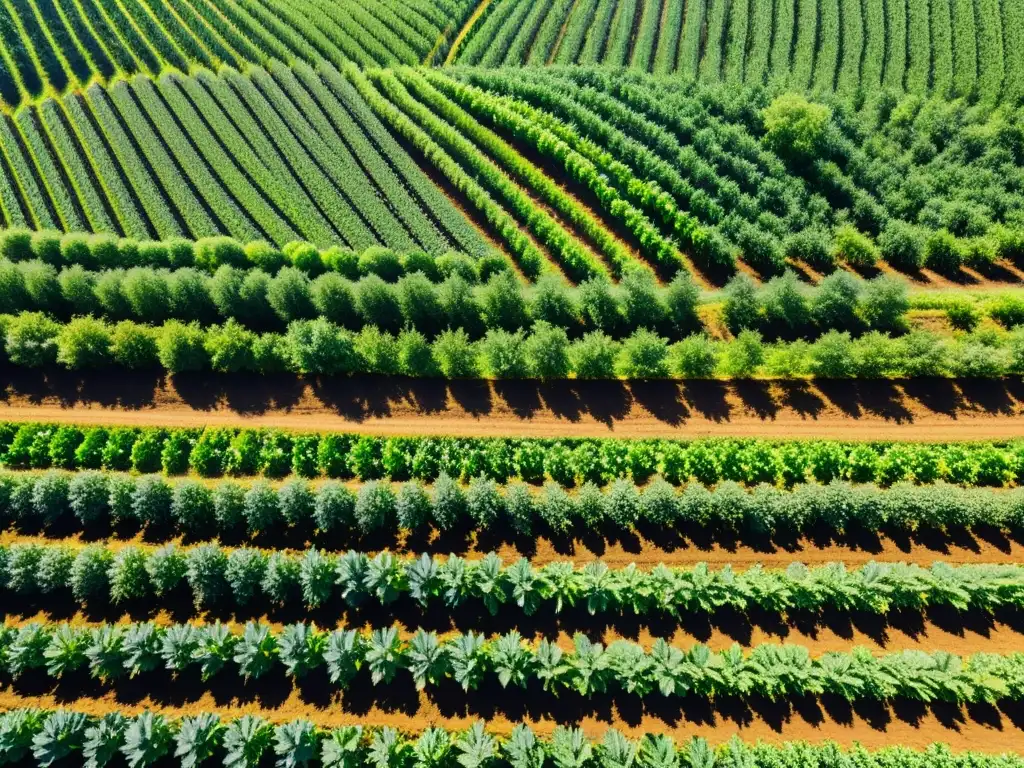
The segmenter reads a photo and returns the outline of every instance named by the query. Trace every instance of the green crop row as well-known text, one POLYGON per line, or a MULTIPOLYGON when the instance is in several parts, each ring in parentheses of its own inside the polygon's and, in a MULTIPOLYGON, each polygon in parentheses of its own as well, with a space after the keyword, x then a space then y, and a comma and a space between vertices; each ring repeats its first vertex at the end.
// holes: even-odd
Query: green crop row
POLYGON ((382 126, 366 119, 366 108, 337 71, 298 64, 294 70, 272 60, 266 70, 250 66, 244 76, 227 66, 217 73, 141 75, 104 87, 95 82, 83 92, 18 111, 14 122, 0 126, 0 149, 15 166, 9 189, 29 210, 33 228, 78 231, 88 228, 146 238, 146 227, 139 228, 140 210, 161 239, 181 234, 197 237, 226 233, 246 242, 263 238, 279 245, 303 238, 325 248, 337 242, 361 249, 380 244, 406 251, 421 247, 437 255, 448 249, 449 236, 479 254, 486 242, 432 183, 393 139, 377 145, 382 126), (50 129, 50 142, 36 126, 67 105, 77 135, 74 141, 67 131, 50 129), (108 206, 118 214, 116 223, 106 217, 108 206))
POLYGON ((839 482, 797 486, 792 492, 761 485, 750 493, 731 480, 711 491, 696 483, 679 492, 659 477, 641 490, 627 479, 616 479, 603 492, 590 480, 574 493, 551 480, 537 493, 519 481, 503 487, 481 474, 463 486, 443 472, 430 488, 415 479, 398 485, 374 479, 353 490, 334 480, 313 489, 305 479, 292 479, 277 490, 262 480, 246 487, 228 479, 213 487, 190 479, 169 483, 157 475, 132 476, 88 470, 73 475, 52 470, 44 474, 0 473, 0 522, 29 533, 39 530, 145 530, 156 536, 173 533, 195 541, 221 535, 232 539, 281 535, 300 541, 315 531, 319 541, 355 540, 381 533, 478 530, 525 538, 538 533, 550 536, 585 535, 589 531, 689 531, 695 528, 745 534, 799 534, 819 528, 840 532, 850 529, 873 530, 880 526, 902 530, 984 526, 1018 531, 1024 523, 1022 492, 995 494, 943 484, 922 487, 901 484, 884 491, 872 485, 850 485, 839 482))
MULTIPOLYGON (((477 342, 461 327, 442 331, 431 341, 420 330, 406 329, 395 335, 372 324, 355 333, 324 318, 289 322, 286 333, 255 333, 234 320, 204 328, 172 319, 158 328, 126 320, 112 325, 85 315, 62 325, 40 312, 0 316, 0 337, 4 342, 0 362, 32 368, 62 366, 70 370, 122 369, 179 373, 194 371, 276 373, 337 376, 359 374, 460 379, 598 379, 603 380, 799 378, 838 379, 871 379, 929 377, 998 378, 1024 373, 1024 326, 1009 333, 988 331, 952 340, 924 330, 896 338, 874 331, 854 340, 848 332, 831 331, 812 343, 805 341, 766 343, 758 332, 745 331, 731 341, 715 341, 697 334, 675 343, 643 327, 621 341, 595 330, 573 341, 564 328, 537 320, 529 332, 491 329, 477 342)), ((402 308, 393 304, 380 309, 390 318, 389 327, 397 327, 402 308)))
MULTIPOLYGON (((383 95, 361 71, 349 66, 344 73, 363 99, 373 110, 381 121, 403 137, 461 193, 496 232, 526 275, 535 277, 541 273, 545 260, 543 253, 519 227, 515 221, 491 196, 487 189, 471 174, 429 133, 394 103, 393 99, 410 98, 398 81, 387 79, 383 95)), ((477 162, 482 164, 481 158, 477 157, 477 162)))
POLYGON ((101 768, 121 754, 136 768, 162 765, 171 755, 183 765, 195 766, 222 763, 230 768, 256 768, 274 756, 280 765, 316 768, 408 768, 425 763, 441 765, 457 764, 465 768, 617 768, 626 764, 643 768, 661 768, 667 764, 692 766, 741 765, 750 768, 832 768, 846 764, 867 768, 1021 768, 1024 760, 1015 754, 991 755, 974 752, 955 754, 945 746, 933 744, 921 752, 898 746, 870 752, 858 745, 847 751, 829 742, 814 745, 800 742, 746 744, 736 738, 717 748, 697 737, 680 746, 664 734, 648 734, 636 741, 611 728, 600 742, 590 742, 580 728, 556 726, 550 739, 538 738, 527 724, 518 724, 506 739, 492 736, 480 721, 461 733, 434 727, 406 736, 389 727, 342 726, 334 729, 321 728, 302 718, 275 725, 256 715, 222 720, 216 713, 204 712, 175 720, 149 711, 131 718, 115 711, 102 717, 69 710, 15 709, 0 715, 0 755, 8 762, 44 768, 63 758, 82 759, 86 768, 101 768))
POLYGON ((339 433, 309 433, 209 427, 205 429, 110 427, 79 427, 71 425, 0 422, 0 462, 12 469, 100 469, 181 475, 191 471, 203 477, 264 475, 278 478, 293 473, 306 477, 357 478, 364 481, 383 478, 433 480, 441 474, 468 480, 483 475, 498 482, 516 479, 539 484, 547 478, 566 485, 588 482, 604 484, 626 477, 643 484, 657 473, 673 484, 696 482, 709 486, 723 481, 786 486, 807 482, 830 483, 837 480, 888 485, 910 481, 923 485, 944 481, 965 486, 1002 486, 1024 480, 1024 446, 1020 443, 845 443, 837 441, 700 440, 686 441, 665 440, 402 437, 385 438, 339 433))
POLYGON ((166 0, 35 0, 5 8, 0 16, 0 36, 10 53, 14 71, 6 73, 0 99, 11 108, 48 90, 59 93, 92 80, 139 73, 158 74, 163 68, 186 72, 199 67, 214 71, 222 65, 239 68, 247 64, 264 65, 273 58, 305 60, 311 64, 324 55, 339 64, 350 59, 362 65, 418 64, 426 58, 442 29, 419 14, 427 12, 464 16, 469 3, 458 2, 442 10, 443 3, 424 2, 419 13, 347 2, 342 10, 331 3, 299 4, 281 1, 272 14, 256 3, 201 2, 166 0))
POLYGON ((278 633, 265 624, 249 622, 239 635, 221 623, 202 625, 104 624, 91 628, 33 623, 15 629, 5 628, 0 635, 4 673, 15 679, 26 673, 43 672, 56 679, 87 669, 92 677, 106 683, 163 669, 177 673, 198 670, 205 681, 218 674, 234 672, 248 680, 281 673, 296 680, 324 669, 332 685, 346 690, 359 675, 359 684, 386 685, 409 677, 419 691, 452 680, 469 693, 491 683, 534 691, 538 685, 553 696, 569 692, 585 697, 608 693, 640 696, 761 697, 773 700, 812 695, 836 695, 850 701, 906 699, 927 702, 975 703, 1019 700, 1024 694, 1024 654, 979 653, 969 657, 913 650, 875 656, 865 647, 813 657, 804 646, 763 644, 744 654, 738 645, 717 654, 701 643, 683 651, 658 638, 649 652, 637 643, 619 639, 606 647, 576 633, 570 652, 544 637, 535 646, 515 631, 489 639, 472 632, 439 638, 435 632, 418 631, 405 641, 396 626, 365 633, 358 630, 323 631, 308 623, 290 624, 278 633))
POLYGON ((1024 604, 1024 574, 1020 566, 949 566, 940 562, 927 569, 912 565, 871 563, 850 572, 841 563, 809 568, 795 561, 784 571, 762 570, 759 565, 737 573, 728 567, 714 572, 702 563, 685 570, 658 565, 646 572, 633 565, 611 569, 598 560, 578 569, 567 561, 534 568, 523 558, 508 566, 493 552, 475 561, 456 556, 401 558, 386 551, 371 557, 353 550, 337 556, 318 549, 287 553, 244 548, 225 550, 212 543, 182 550, 172 543, 153 550, 130 546, 114 550, 98 544, 76 547, 54 544, 16 543, 0 550, 0 564, 8 594, 20 604, 43 606, 53 600, 69 600, 91 607, 156 609, 184 594, 190 596, 197 610, 213 610, 219 615, 300 606, 307 610, 389 606, 400 600, 414 603, 422 610, 465 610, 550 616, 577 609, 606 620, 622 616, 683 620, 694 614, 713 613, 721 609, 744 611, 756 609, 775 615, 829 611, 868 613, 881 616, 900 610, 922 611, 932 606, 987 613, 1024 604))

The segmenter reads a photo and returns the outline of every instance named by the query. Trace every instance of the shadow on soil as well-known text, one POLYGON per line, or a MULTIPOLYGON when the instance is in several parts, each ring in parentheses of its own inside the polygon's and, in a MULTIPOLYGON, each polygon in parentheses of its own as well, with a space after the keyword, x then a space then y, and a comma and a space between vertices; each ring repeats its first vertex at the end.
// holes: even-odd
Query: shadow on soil
POLYGON ((302 400, 307 408, 310 394, 321 407, 352 422, 390 415, 395 408, 419 410, 423 415, 436 415, 455 409, 483 417, 500 407, 526 420, 543 412, 573 422, 588 416, 609 426, 638 408, 668 425, 680 425, 693 418, 725 423, 740 411, 769 421, 785 410, 813 419, 827 410, 837 410, 852 419, 870 415, 898 423, 911 423, 916 408, 952 416, 969 411, 1003 415, 1016 412, 1024 393, 1021 379, 987 380, 831 381, 685 381, 620 382, 616 381, 448 381, 366 376, 347 378, 189 374, 167 377, 155 374, 123 372, 83 375, 74 372, 0 367, 0 402, 17 398, 39 403, 55 400, 65 406, 88 404, 139 410, 175 398, 200 411, 226 407, 241 414, 253 415, 296 407, 302 400))
POLYGON ((927 703, 901 698, 884 701, 862 699, 850 701, 835 695, 784 697, 781 701, 757 695, 743 697, 665 696, 655 693, 644 696, 615 692, 585 696, 566 691, 557 696, 545 692, 539 683, 502 688, 494 677, 487 677, 477 690, 467 693, 451 679, 428 685, 422 697, 404 671, 389 684, 372 685, 367 670, 360 671, 343 692, 330 682, 323 667, 309 673, 294 685, 280 666, 256 680, 247 680, 225 669, 205 683, 196 671, 173 677, 162 670, 104 685, 81 671, 64 676, 57 684, 42 671, 23 674, 11 687, 15 693, 26 696, 51 694, 61 703, 71 704, 82 697, 102 697, 112 693, 118 704, 158 703, 165 706, 186 707, 209 694, 219 707, 232 704, 278 709, 296 695, 305 706, 341 708, 350 715, 368 715, 373 711, 416 716, 427 701, 442 717, 491 719, 502 717, 512 721, 547 719, 573 725, 586 717, 638 727, 644 717, 657 719, 670 726, 734 724, 741 727, 762 721, 779 733, 788 725, 808 724, 814 727, 831 721, 843 726, 861 722, 881 732, 897 721, 919 727, 931 715, 944 727, 954 729, 971 722, 997 729, 1024 728, 1024 706, 1015 701, 963 705, 945 702, 927 703))

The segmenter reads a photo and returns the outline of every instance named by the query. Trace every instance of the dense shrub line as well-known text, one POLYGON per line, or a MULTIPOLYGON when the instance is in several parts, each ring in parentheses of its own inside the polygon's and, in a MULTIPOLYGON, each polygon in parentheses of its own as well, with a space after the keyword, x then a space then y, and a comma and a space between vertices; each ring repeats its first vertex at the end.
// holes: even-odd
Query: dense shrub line
POLYGON ((862 443, 825 440, 770 441, 757 439, 676 441, 672 440, 407 437, 379 437, 340 433, 311 433, 210 427, 205 429, 175 428, 95 427, 39 423, 0 422, 0 463, 12 469, 99 469, 180 475, 193 472, 202 477, 265 475, 313 477, 434 481, 442 474, 468 481, 482 475, 501 484, 512 478, 539 485, 549 479, 566 486, 591 482, 603 485, 626 477, 641 485, 657 474, 675 486, 692 481, 709 486, 724 481, 789 487, 810 481, 823 484, 839 480, 888 486, 906 481, 926 485, 942 481, 964 486, 1002 486, 1024 482, 1024 443, 963 442, 937 443, 862 443))
POLYGON ((225 720, 214 712, 202 712, 175 720, 149 711, 130 718, 116 711, 100 717, 66 709, 47 710, 15 709, 0 715, 0 753, 10 762, 43 767, 79 753, 89 766, 105 765, 120 752, 138 768, 162 764, 171 754, 184 765, 195 765, 230 754, 232 767, 251 768, 275 756, 281 765, 304 765, 313 768, 409 768, 429 754, 431 762, 456 763, 464 768, 615 768, 630 764, 642 768, 660 768, 666 764, 698 766, 741 765, 750 768, 833 768, 844 764, 864 768, 1021 768, 1024 759, 1011 754, 990 755, 973 752, 955 754, 946 746, 934 744, 921 752, 897 745, 871 753, 858 744, 846 751, 833 743, 811 744, 800 742, 747 744, 736 738, 716 748, 696 736, 679 747, 665 734, 648 734, 633 740, 610 728, 600 742, 590 742, 581 729, 558 725, 550 738, 538 738, 527 724, 517 724, 507 739, 488 734, 481 720, 462 733, 431 727, 418 734, 400 734, 396 729, 347 726, 327 730, 301 718, 275 724, 253 714, 225 720))
POLYGON ((839 696, 849 701, 902 699, 972 703, 1019 700, 1024 693, 1024 654, 979 653, 965 658, 944 652, 906 651, 875 656, 866 647, 814 657, 804 646, 761 644, 746 653, 736 644, 728 651, 714 652, 701 643, 683 651, 658 638, 649 652, 636 642, 619 639, 607 647, 578 632, 569 652, 545 638, 534 644, 514 630, 491 639, 470 631, 439 638, 437 633, 418 630, 405 641, 396 626, 365 632, 350 630, 323 631, 308 623, 292 624, 277 632, 267 624, 248 622, 238 635, 222 624, 158 626, 151 623, 103 624, 91 628, 33 623, 17 628, 5 628, 0 635, 4 647, 3 671, 14 679, 25 673, 44 672, 55 679, 88 669, 91 676, 105 683, 163 669, 177 673, 199 670, 205 681, 221 672, 238 674, 248 680, 282 673, 295 681, 324 669, 332 685, 345 690, 357 679, 364 686, 367 671, 373 686, 404 682, 407 674, 418 690, 452 680, 469 693, 497 681, 501 686, 534 690, 539 686, 552 695, 572 692, 584 697, 606 694, 716 697, 766 697, 770 699, 823 694, 839 696))
MULTIPOLYGON (((385 249, 371 249, 361 255, 339 250, 332 269, 311 268, 293 248, 300 265, 275 263, 257 267, 222 265, 211 275, 192 267, 166 268, 138 267, 89 270, 79 265, 58 267, 38 259, 13 263, 0 257, 0 304, 6 312, 41 311, 63 320, 78 315, 156 323, 172 319, 204 323, 233 319, 255 329, 274 329, 292 321, 321 316, 355 330, 369 324, 388 330, 412 328, 432 336, 442 329, 462 327, 476 339, 485 329, 524 330, 536 321, 547 321, 575 336, 587 330, 599 330, 617 338, 645 327, 677 340, 703 326, 697 310, 703 296, 687 275, 681 274, 666 287, 658 286, 650 274, 630 272, 617 286, 598 278, 572 288, 555 276, 544 277, 535 286, 525 286, 511 274, 509 263, 500 257, 472 258, 454 253, 436 259, 419 253, 400 257, 385 249)), ((758 287, 745 274, 731 281, 722 293, 724 319, 732 332, 754 328, 770 337, 811 338, 831 329, 856 332, 905 330, 909 299, 905 283, 886 277, 863 281, 839 272, 815 287, 805 286, 790 273, 758 287)), ((1009 326, 1024 322, 1024 303, 1008 294, 993 306, 990 314, 1009 326)))
MULTIPOLYGON (((358 252, 341 245, 324 250, 304 241, 291 241, 279 249, 264 241, 242 242, 225 235, 189 240, 182 238, 153 241, 119 238, 107 234, 63 233, 47 230, 35 231, 14 227, 0 230, 0 257, 12 262, 40 261, 54 268, 78 266, 97 271, 143 267, 158 269, 179 269, 193 267, 212 274, 220 267, 256 268, 272 274, 288 265, 314 277, 328 270, 352 279, 374 273, 392 282, 402 275, 420 271, 434 279, 453 271, 471 281, 475 279, 463 262, 480 269, 476 258, 458 252, 438 257, 419 251, 400 253, 382 246, 373 246, 358 252)), ((497 269, 493 258, 484 269, 497 269)))
POLYGON ((659 477, 641 490, 626 478, 613 481, 604 492, 589 481, 574 493, 550 480, 539 493, 516 481, 503 488, 481 474, 465 487, 443 473, 431 488, 412 480, 399 485, 373 479, 354 490, 335 480, 313 489, 306 480, 295 478, 276 490, 263 480, 246 487, 229 480, 212 487, 191 479, 169 483, 156 474, 137 477, 89 470, 75 475, 52 470, 45 474, 0 473, 0 522, 27 533, 81 528, 90 533, 116 528, 125 532, 143 529, 156 537, 177 534, 196 541, 216 536, 232 539, 286 537, 304 542, 309 535, 337 549, 339 541, 354 541, 381 533, 478 530, 509 537, 585 535, 602 530, 684 531, 704 528, 730 534, 798 534, 821 527, 840 532, 853 528, 875 530, 882 526, 899 529, 959 527, 979 525, 1018 530, 1024 525, 1024 492, 1017 490, 1001 494, 940 484, 929 486, 902 485, 883 491, 874 486, 835 483, 801 485, 791 492, 761 484, 750 493, 731 480, 710 491, 700 484, 689 484, 681 492, 659 477))
POLYGON ((63 324, 38 311, 16 315, 0 315, 0 363, 36 368, 59 366, 76 371, 115 369, 163 371, 173 374, 201 371, 341 376, 359 374, 457 379, 643 379, 857 378, 872 379, 928 377, 996 378, 1024 373, 1024 325, 1007 332, 986 329, 951 339, 923 329, 898 337, 874 331, 854 339, 848 331, 830 331, 813 342, 802 340, 766 343, 759 332, 747 330, 730 340, 718 341, 698 333, 675 342, 643 327, 621 340, 595 330, 571 340, 565 328, 536 320, 529 331, 490 329, 477 341, 462 327, 441 331, 432 339, 416 328, 397 331, 368 324, 356 333, 323 317, 289 322, 284 333, 252 331, 232 318, 226 324, 209 326, 172 320, 155 327, 128 320, 113 323, 83 315, 63 324))
POLYGON ((684 570, 658 565, 646 572, 633 565, 611 569, 598 560, 578 569, 566 561, 535 567, 523 558, 508 566, 494 552, 472 561, 457 556, 402 558, 385 551, 373 556, 351 550, 338 556, 315 548, 296 553, 270 552, 250 548, 226 549, 212 543, 183 549, 173 544, 147 549, 131 546, 115 549, 98 544, 75 547, 58 544, 17 543, 0 549, 0 566, 8 594, 22 605, 72 600, 92 608, 144 606, 148 610, 172 604, 178 596, 189 596, 197 609, 240 614, 279 608, 373 608, 411 600, 423 610, 465 610, 553 615, 578 607, 603 619, 626 616, 679 619, 697 613, 712 613, 724 607, 742 612, 757 609, 773 614, 800 612, 813 615, 826 610, 884 615, 896 610, 922 610, 931 606, 987 612, 1024 602, 1024 570, 1016 565, 920 566, 872 562, 854 571, 837 562, 811 569, 795 561, 785 571, 763 570, 759 565, 736 573, 729 567, 714 572, 703 563, 684 570))

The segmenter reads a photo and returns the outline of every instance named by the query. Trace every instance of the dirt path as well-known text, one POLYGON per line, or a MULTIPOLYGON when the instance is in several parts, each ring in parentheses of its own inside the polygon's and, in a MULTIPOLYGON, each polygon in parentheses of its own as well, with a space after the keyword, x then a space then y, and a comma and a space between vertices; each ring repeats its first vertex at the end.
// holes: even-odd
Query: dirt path
MULTIPOLYGON (((705 563, 716 569, 727 565, 738 571, 755 565, 782 570, 796 561, 810 566, 841 562, 849 568, 856 568, 873 561, 908 563, 928 567, 939 560, 952 565, 1017 563, 1024 562, 1024 544, 995 534, 988 540, 965 532, 954 537, 937 532, 914 539, 873 538, 869 540, 844 542, 817 542, 804 539, 777 544, 767 541, 757 548, 743 542, 695 542, 687 540, 666 541, 663 545, 624 533, 622 540, 591 539, 553 542, 543 538, 530 540, 529 544, 459 538, 435 538, 431 540, 370 542, 317 539, 310 541, 290 539, 267 541, 264 537, 221 545, 228 552, 238 545, 302 555, 311 545, 329 552, 342 552, 355 548, 372 556, 383 549, 407 556, 418 556, 425 552, 442 557, 457 553, 473 560, 495 551, 507 566, 524 557, 538 567, 554 562, 572 561, 578 567, 599 559, 610 568, 622 568, 634 564, 646 571, 660 564, 683 568, 705 563)), ((76 548, 98 541, 114 552, 130 545, 149 550, 172 542, 185 548, 200 542, 185 542, 181 537, 148 539, 143 532, 128 538, 87 538, 76 532, 58 536, 26 534, 13 530, 0 531, 0 545, 7 546, 18 543, 59 544, 76 548)))
POLYGON ((453 64, 459 49, 463 41, 490 5, 493 0, 482 0, 470 16, 457 35, 448 51, 444 64, 449 65, 453 64))
MULTIPOLYGON (((896 744, 920 750, 935 742, 947 743, 954 751, 1024 752, 1024 732, 1017 711, 1004 712, 988 704, 963 708, 939 705, 931 709, 912 704, 895 707, 870 706, 852 711, 839 701, 825 704, 812 700, 799 702, 792 707, 770 705, 757 712, 741 707, 717 710, 705 702, 685 702, 682 707, 652 715, 641 706, 598 705, 599 711, 569 720, 567 712, 557 717, 581 728, 591 740, 599 740, 611 726, 634 738, 646 732, 664 732, 680 744, 697 735, 716 745, 727 741, 735 734, 750 742, 808 741, 816 744, 829 739, 846 748, 857 742, 872 750, 896 744)), ((432 725, 461 731, 484 717, 489 732, 506 737, 517 722, 527 721, 539 736, 549 736, 559 722, 550 715, 532 715, 521 710, 509 714, 495 713, 489 704, 478 710, 452 705, 442 706, 414 694, 382 704, 345 710, 335 698, 311 704, 295 691, 282 696, 241 693, 248 698, 207 693, 198 698, 171 705, 151 700, 141 688, 137 696, 119 699, 112 694, 77 697, 72 701, 61 695, 44 694, 21 696, 8 690, 0 691, 0 710, 28 706, 52 708, 63 706, 98 716, 115 710, 131 716, 148 710, 174 718, 214 710, 225 720, 252 713, 277 723, 301 716, 324 728, 344 725, 391 726, 412 734, 432 725)))
POLYGON ((900 382, 636 382, 452 382, 367 377, 328 380, 275 377, 192 375, 167 378, 123 373, 83 377, 59 372, 44 373, 0 369, 0 419, 176 426, 232 425, 318 430, 343 430, 385 435, 442 434, 469 436, 609 436, 638 437, 758 436, 776 438, 837 438, 849 440, 952 440, 1011 439, 1024 436, 1024 383, 1017 379, 997 381, 920 380, 900 382))

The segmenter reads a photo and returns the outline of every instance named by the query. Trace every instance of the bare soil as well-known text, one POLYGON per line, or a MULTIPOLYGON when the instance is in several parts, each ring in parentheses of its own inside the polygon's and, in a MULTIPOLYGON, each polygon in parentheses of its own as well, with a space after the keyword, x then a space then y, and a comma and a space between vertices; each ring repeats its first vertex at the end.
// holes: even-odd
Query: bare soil
POLYGON ((713 436, 866 440, 1002 440, 1024 436, 1024 382, 1017 378, 993 381, 954 380, 673 382, 565 381, 441 381, 378 377, 324 378, 196 374, 170 377, 122 372, 82 376, 66 372, 0 369, 0 419, 175 426, 256 426, 311 430, 341 430, 386 435, 441 434, 461 436, 519 436, 552 437, 616 436, 640 438, 713 436))

